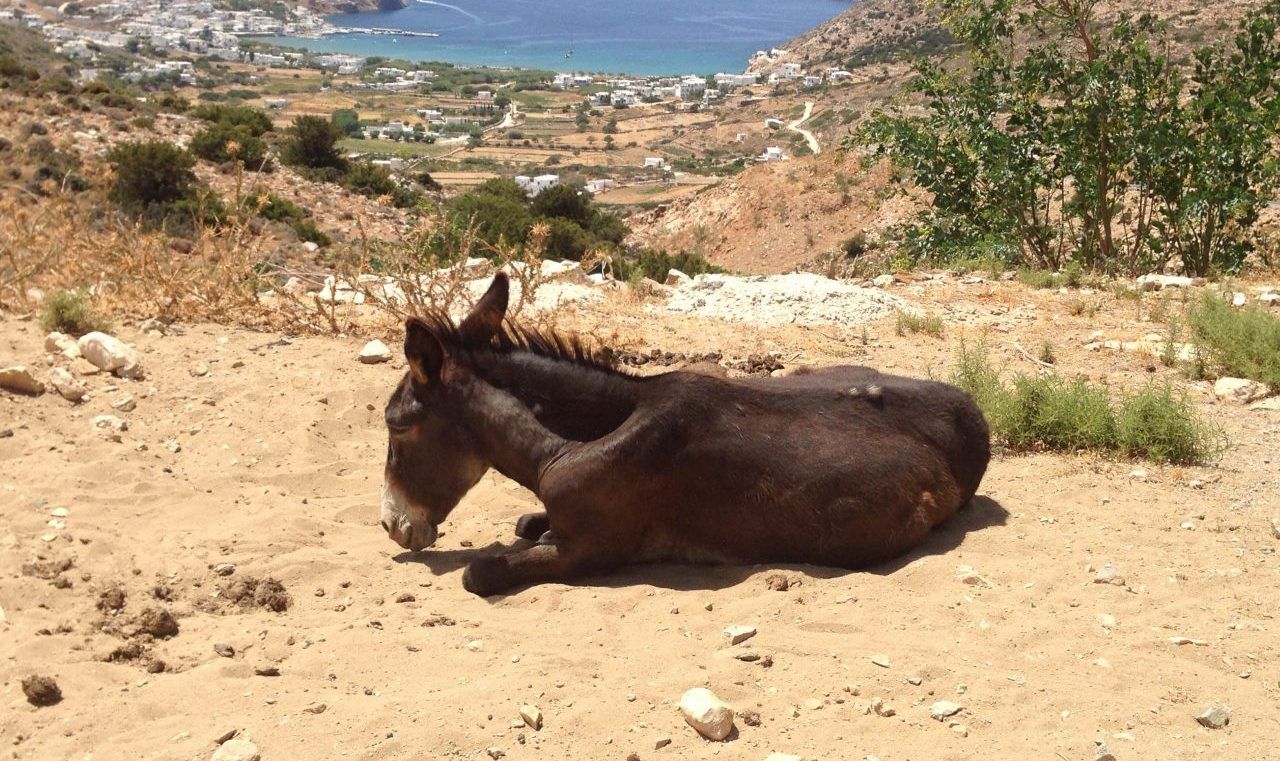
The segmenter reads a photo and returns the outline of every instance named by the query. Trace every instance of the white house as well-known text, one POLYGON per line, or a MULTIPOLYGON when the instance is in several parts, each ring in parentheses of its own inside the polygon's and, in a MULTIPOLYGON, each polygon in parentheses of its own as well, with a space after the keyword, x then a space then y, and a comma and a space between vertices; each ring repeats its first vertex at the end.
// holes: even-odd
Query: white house
POLYGON ((765 121, 765 127, 768 129, 779 129, 783 127, 784 123, 781 119, 775 118, 767 118, 765 121))
POLYGON ((786 156, 780 148, 775 146, 770 146, 765 149, 764 153, 758 157, 758 161, 765 162, 788 160, 786 156))
POLYGON ((288 106, 288 100, 284 98, 264 98, 264 104, 267 109, 274 110, 282 110, 288 106))
POLYGON ((650 169, 666 169, 666 160, 661 157, 646 157, 643 162, 643 168, 650 169))
POLYGON ((531 197, 537 196, 544 191, 559 184, 560 176, 553 174, 547 174, 534 177, 522 176, 516 176, 513 180, 531 197))
POLYGON ((598 179, 586 182, 585 188, 588 192, 594 194, 617 187, 617 180, 609 179, 598 179))

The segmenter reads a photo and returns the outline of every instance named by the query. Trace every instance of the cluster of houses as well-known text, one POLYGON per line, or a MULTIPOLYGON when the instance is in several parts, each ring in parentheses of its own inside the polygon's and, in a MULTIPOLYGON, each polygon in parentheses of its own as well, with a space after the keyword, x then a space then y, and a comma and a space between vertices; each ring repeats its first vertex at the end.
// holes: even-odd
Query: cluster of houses
MULTIPOLYGON (((11 9, 0 9, 0 19, 12 19, 38 30, 57 47, 60 53, 80 60, 92 60, 101 48, 124 49, 136 41, 158 50, 179 51, 226 60, 241 60, 245 55, 238 41, 243 37, 287 35, 313 36, 330 28, 323 18, 302 7, 294 8, 285 21, 258 9, 237 11, 221 9, 211 0, 111 0, 99 4, 64 3, 49 18, 27 13, 20 18, 11 9)), ((262 53, 257 62, 273 65, 296 65, 303 56, 290 57, 262 53)))
POLYGON ((380 66, 370 72, 366 72, 366 78, 359 86, 365 89, 392 91, 416 90, 421 84, 430 83, 437 76, 433 70, 420 69, 410 70, 397 67, 380 66))

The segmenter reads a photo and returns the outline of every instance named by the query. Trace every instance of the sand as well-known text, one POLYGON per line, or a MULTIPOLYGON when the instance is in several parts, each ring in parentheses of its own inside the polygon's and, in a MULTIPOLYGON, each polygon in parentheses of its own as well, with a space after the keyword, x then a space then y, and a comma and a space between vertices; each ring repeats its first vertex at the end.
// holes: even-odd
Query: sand
MULTIPOLYGON (((1280 413, 1211 403, 1206 384, 1189 384, 1162 367, 1156 374, 1186 385, 1204 413, 1223 424, 1236 446, 1219 466, 1182 469, 1084 456, 998 455, 976 501, 909 556, 863 573, 805 566, 641 567, 571 585, 549 584, 486 601, 465 593, 459 581, 465 563, 511 541, 515 518, 537 506, 531 495, 497 475, 487 475, 451 516, 435 549, 405 554, 376 525, 385 440, 380 409, 404 365, 362 365, 355 360, 363 338, 282 338, 212 325, 190 325, 183 336, 145 336, 125 326, 117 334, 137 346, 150 375, 140 383, 89 375, 89 400, 76 407, 51 393, 37 399, 0 396, 0 490, 0 734, 17 759, 210 759, 217 738, 241 729, 266 758, 486 759, 501 749, 507 759, 763 759, 774 751, 814 759, 1093 759, 1096 740, 1121 759, 1273 758, 1280 729, 1280 642, 1275 634, 1280 541, 1272 534, 1280 475, 1275 446, 1280 413), (698 737, 675 709, 683 693, 706 686, 740 712, 734 735, 721 744, 698 737), (249 578, 280 580, 291 601, 284 612, 227 600, 222 588, 249 578), (62 701, 39 709, 26 702, 20 682, 32 673, 56 678, 62 701), (178 634, 149 642, 130 632, 151 607, 172 613, 178 634), (129 425, 115 444, 90 428, 99 414, 115 414, 129 425), (1211 704, 1230 705, 1230 724, 1214 731, 1194 719, 1211 704), (755 626, 757 635, 730 647, 724 628, 755 626), (540 732, 524 725, 519 711, 528 704, 544 715, 540 732), (143 651, 135 660, 103 661, 132 640, 143 651), (1123 585, 1094 583, 1107 562, 1123 577, 1123 585), (961 706, 943 722, 929 716, 939 700, 961 706), (125 395, 137 400, 132 412, 112 408, 125 395)), ((961 336, 992 328, 1000 360, 1030 370, 1008 344, 1054 340, 1062 370, 1131 387, 1146 382, 1148 357, 1081 349, 1094 329, 1128 341, 1153 330, 1115 303, 1093 317, 1072 317, 1066 296, 1031 292, 1015 284, 952 284, 901 288, 909 299, 947 318, 947 338, 895 337, 891 317, 872 324, 864 346, 857 330, 774 328, 654 312, 651 304, 614 295, 601 306, 571 307, 561 320, 636 348, 745 354, 778 350, 788 362, 862 362, 917 375, 943 372, 961 336)), ((33 322, 0 316, 0 364, 21 361, 44 369, 43 335, 33 322)))

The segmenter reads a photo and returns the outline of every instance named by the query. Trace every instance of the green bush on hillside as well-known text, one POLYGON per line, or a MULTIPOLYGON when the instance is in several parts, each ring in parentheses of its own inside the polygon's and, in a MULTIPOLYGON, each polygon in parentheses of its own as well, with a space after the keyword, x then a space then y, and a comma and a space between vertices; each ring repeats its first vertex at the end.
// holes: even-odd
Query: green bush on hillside
POLYGON ((1280 318, 1258 307, 1235 308, 1219 296, 1207 292, 1192 308, 1188 316, 1188 325, 1201 362, 1213 372, 1222 375, 1252 379, 1268 385, 1272 390, 1280 390, 1280 318))
POLYGON ((92 306, 85 295, 78 291, 59 291, 48 295, 42 305, 40 324, 43 331, 58 331, 78 338, 88 333, 98 331, 109 332, 113 326, 109 319, 97 312, 92 306))

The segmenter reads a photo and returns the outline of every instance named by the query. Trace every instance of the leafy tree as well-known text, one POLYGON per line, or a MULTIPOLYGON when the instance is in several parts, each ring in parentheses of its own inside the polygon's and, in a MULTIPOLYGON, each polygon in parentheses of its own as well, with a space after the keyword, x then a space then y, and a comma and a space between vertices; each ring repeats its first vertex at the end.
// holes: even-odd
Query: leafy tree
POLYGON ((348 163, 337 147, 337 142, 343 135, 334 124, 317 116, 298 116, 288 130, 288 136, 284 144, 281 156, 283 162, 290 165, 317 169, 324 168, 345 169, 348 163))
POLYGON ((340 109, 333 112, 331 116, 331 121, 334 126, 347 136, 351 136, 359 134, 361 130, 360 118, 358 112, 353 109, 340 109))
POLYGON ((271 164, 266 143, 245 127, 224 123, 213 123, 193 135, 189 148, 193 154, 210 162, 221 163, 234 160, 242 162, 244 168, 253 171, 270 169, 271 164))
POLYGON ((933 198, 932 206, 907 233, 907 242, 917 255, 948 257, 977 247, 1015 252, 1025 264, 1057 270, 1072 258, 1090 269, 1133 272, 1159 267, 1177 255, 1185 269, 1197 274, 1237 268, 1252 245, 1251 227, 1278 175, 1271 139, 1280 123, 1280 49, 1276 37, 1280 0, 1271 0, 1243 21, 1231 52, 1214 46, 1198 50, 1190 79, 1165 55, 1166 34, 1151 18, 1122 15, 1105 33, 1093 21, 1098 0, 1034 0, 1021 12, 1012 0, 941 0, 951 32, 968 47, 968 69, 959 73, 925 61, 908 88, 925 98, 926 115, 880 112, 844 144, 846 148, 868 145, 906 169, 933 198), (1013 39, 1031 39, 1027 46, 1014 46, 1013 39))
POLYGON ((218 104, 202 104, 191 111, 191 116, 204 121, 241 128, 249 134, 255 137, 259 137, 273 130, 273 124, 270 117, 264 112, 250 107, 218 104))
POLYGON ((548 228, 548 236, 546 244, 546 258, 580 260, 593 244, 593 239, 581 226, 564 217, 552 217, 547 220, 548 228))
POLYGON ((560 217, 576 223, 585 224, 589 222, 593 214, 589 195, 579 185, 561 184, 542 190, 532 201, 532 210, 535 215, 542 217, 560 217))

